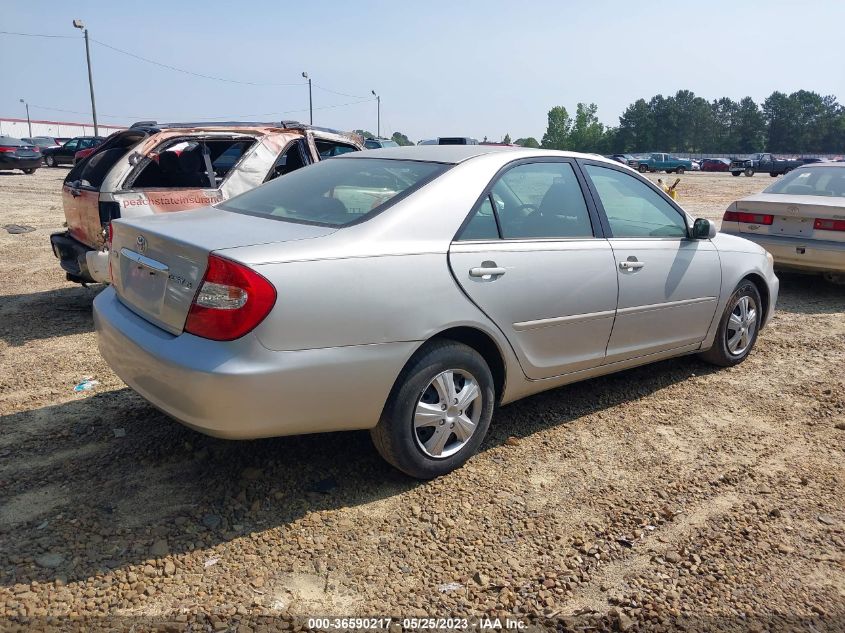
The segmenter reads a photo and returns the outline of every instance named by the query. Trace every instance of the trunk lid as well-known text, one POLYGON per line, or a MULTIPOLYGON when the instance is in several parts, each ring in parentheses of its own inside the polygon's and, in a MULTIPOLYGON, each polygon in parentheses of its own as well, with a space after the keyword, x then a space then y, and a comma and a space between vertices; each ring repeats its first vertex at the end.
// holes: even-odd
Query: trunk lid
POLYGON ((320 237, 336 232, 335 228, 298 224, 236 213, 208 207, 200 210, 130 219, 123 219, 113 222, 110 261, 114 287, 121 302, 137 314, 172 334, 180 334, 207 267, 208 255, 213 251, 260 244, 277 243, 320 237))
POLYGON ((763 193, 736 202, 736 211, 773 216, 771 225, 739 222, 739 229, 741 233, 790 237, 807 240, 820 240, 845 242, 845 232, 814 229, 815 219, 845 220, 845 198, 804 195, 767 194, 763 193))

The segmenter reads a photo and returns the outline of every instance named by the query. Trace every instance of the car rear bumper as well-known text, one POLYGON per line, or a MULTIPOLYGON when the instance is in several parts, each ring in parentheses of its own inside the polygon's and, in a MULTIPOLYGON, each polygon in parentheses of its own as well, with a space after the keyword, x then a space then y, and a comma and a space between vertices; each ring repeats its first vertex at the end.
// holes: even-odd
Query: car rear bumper
POLYGON ((60 265, 67 274, 69 280, 81 283, 97 283, 90 273, 87 262, 87 254, 95 250, 73 238, 66 232, 51 234, 50 239, 54 255, 59 259, 60 265))
POLYGON ((417 346, 417 342, 401 342, 280 352, 267 350, 252 333, 231 342, 217 342, 186 334, 173 336, 141 318, 120 302, 111 286, 99 294, 94 303, 94 319, 101 354, 121 379, 153 405, 184 424, 205 434, 232 439, 243 439, 369 428, 377 423, 395 379, 417 346))
POLYGON ((25 169, 38 169, 42 164, 42 159, 40 155, 36 157, 28 158, 23 158, 12 156, 5 154, 0 154, 0 170, 25 169))
POLYGON ((726 232, 756 243, 772 254, 776 268, 818 272, 845 272, 845 242, 838 242, 818 240, 811 240, 789 237, 759 235, 751 233, 741 233, 726 231, 726 232))

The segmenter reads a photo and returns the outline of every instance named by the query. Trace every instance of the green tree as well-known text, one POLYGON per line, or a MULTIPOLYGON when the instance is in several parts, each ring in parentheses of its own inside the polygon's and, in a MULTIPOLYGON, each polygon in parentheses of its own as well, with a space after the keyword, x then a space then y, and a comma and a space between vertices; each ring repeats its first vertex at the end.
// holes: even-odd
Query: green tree
POLYGON ((507 132, 502 142, 505 144, 511 144, 511 138, 509 134, 507 132))
POLYGON ((604 125, 598 121, 596 104, 577 103, 575 119, 570 128, 566 149, 582 152, 601 152, 604 133, 604 125))
POLYGON ((629 105, 620 118, 620 123, 617 134, 617 146, 624 152, 642 152, 650 150, 653 145, 653 129, 654 125, 649 106, 645 99, 639 99, 634 103, 629 105))
POLYGON ((733 131, 731 151, 736 151, 742 153, 752 153, 764 150, 766 128, 763 114, 751 97, 745 97, 739 103, 734 114, 735 123, 733 131))
POLYGON ((405 134, 398 132, 394 132, 390 138, 400 146, 410 146, 415 145, 405 134))
POLYGON ((365 130, 357 129, 353 131, 355 132, 355 133, 361 136, 365 139, 376 138, 376 136, 371 132, 365 130))
POLYGON ((540 146, 539 142, 533 137, 529 137, 525 138, 518 138, 515 142, 515 144, 523 147, 530 148, 539 148, 540 146))
POLYGON ((572 126, 572 120, 564 106, 555 106, 548 112, 548 125, 547 130, 542 139, 542 147, 546 149, 554 149, 561 150, 568 149, 568 143, 570 130, 572 126))

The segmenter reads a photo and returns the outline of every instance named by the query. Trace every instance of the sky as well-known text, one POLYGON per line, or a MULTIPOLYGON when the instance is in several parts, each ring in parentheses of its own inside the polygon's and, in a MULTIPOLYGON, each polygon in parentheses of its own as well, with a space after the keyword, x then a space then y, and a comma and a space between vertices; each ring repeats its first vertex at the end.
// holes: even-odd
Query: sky
POLYGON ((0 31, 68 36, 64 38, 24 37, 0 34, 0 61, 0 93, 0 117, 25 117, 22 97, 30 103, 32 119, 90 121, 90 101, 82 33, 71 26, 74 18, 83 20, 94 40, 167 65, 233 82, 199 77, 156 66, 92 42, 91 51, 96 101, 100 123, 127 124, 137 120, 308 120, 308 88, 300 74, 307 70, 313 81, 314 125, 377 132, 377 106, 371 91, 381 96, 381 134, 401 131, 414 140, 452 135, 494 139, 543 136, 549 109, 562 104, 573 114, 578 101, 597 103, 602 122, 617 126, 620 113, 636 99, 688 89, 707 99, 750 96, 760 102, 773 91, 811 90, 845 99, 841 26, 845 21, 845 2, 839 0, 741 2, 716 0, 674 3, 609 0, 574 1, 426 0, 291 1, 145 0, 141 4, 107 1, 5 1, 0 16, 0 31))

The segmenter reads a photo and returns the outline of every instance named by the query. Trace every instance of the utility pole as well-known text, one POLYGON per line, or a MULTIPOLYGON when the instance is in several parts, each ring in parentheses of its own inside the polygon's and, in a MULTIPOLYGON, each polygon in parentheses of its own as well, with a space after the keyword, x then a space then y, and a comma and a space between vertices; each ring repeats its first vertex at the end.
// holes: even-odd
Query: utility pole
POLYGON ((98 126, 95 101, 91 63, 88 31, 81 20, 75 19, 73 21, 73 26, 78 29, 83 30, 85 43, 87 67, 88 72, 89 86, 91 102, 94 131, 95 136, 98 136, 98 126))
POLYGON ((310 125, 313 125, 313 113, 312 90, 312 85, 311 81, 312 81, 307 72, 302 72, 302 77, 307 79, 308 83, 309 91, 309 117, 310 125))
POLYGON ((25 104, 27 117, 28 133, 29 137, 32 137, 32 133, 30 115, 29 111, 28 104, 24 99, 20 99, 20 102, 25 104))
POLYGON ((377 103, 377 137, 381 139, 380 128, 380 96, 376 94, 374 90, 371 90, 372 94, 376 97, 377 103))

